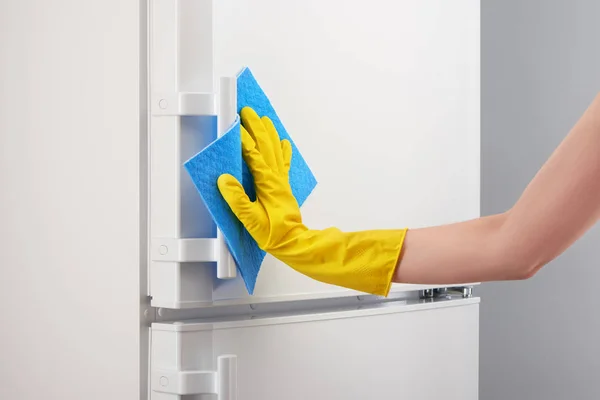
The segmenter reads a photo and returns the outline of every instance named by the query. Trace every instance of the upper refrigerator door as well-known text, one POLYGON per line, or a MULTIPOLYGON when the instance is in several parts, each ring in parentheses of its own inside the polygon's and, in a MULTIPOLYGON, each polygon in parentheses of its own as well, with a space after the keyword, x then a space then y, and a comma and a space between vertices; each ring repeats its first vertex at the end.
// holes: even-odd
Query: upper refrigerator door
MULTIPOLYGON (((149 236, 151 251, 149 294, 155 307, 192 308, 216 304, 245 303, 354 295, 358 293, 313 281, 267 255, 257 281, 255 292, 251 297, 223 248, 219 234, 182 164, 216 138, 220 128, 232 122, 231 104, 227 103, 232 88, 221 77, 234 77, 243 67, 250 67, 319 182, 302 208, 304 221, 312 228, 337 227, 346 231, 383 228, 416 228, 479 217, 480 35, 479 0, 408 0, 334 1, 308 0, 292 2, 277 0, 152 0, 150 6, 150 167, 149 236)), ((421 287, 410 285, 394 285, 393 291, 413 290, 421 287)))

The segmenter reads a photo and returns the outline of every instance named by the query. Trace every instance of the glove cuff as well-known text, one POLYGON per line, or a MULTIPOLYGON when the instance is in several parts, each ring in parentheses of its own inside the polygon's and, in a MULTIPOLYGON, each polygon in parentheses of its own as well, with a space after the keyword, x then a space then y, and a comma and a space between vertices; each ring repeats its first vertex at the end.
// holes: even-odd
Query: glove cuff
POLYGON ((297 271, 307 276, 319 281, 375 295, 387 296, 391 288, 393 277, 397 267, 406 234, 407 229, 393 230, 375 230, 344 233, 335 227, 323 230, 307 230, 289 240, 282 246, 270 251, 272 255, 297 271))

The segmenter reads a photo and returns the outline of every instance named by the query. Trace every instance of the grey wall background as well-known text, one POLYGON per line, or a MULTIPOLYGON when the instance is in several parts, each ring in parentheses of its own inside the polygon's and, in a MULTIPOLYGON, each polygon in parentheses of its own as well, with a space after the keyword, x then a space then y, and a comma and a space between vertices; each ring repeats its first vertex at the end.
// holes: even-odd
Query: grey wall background
MULTIPOLYGON (((533 176, 568 132, 600 89, 600 0, 482 0, 482 211, 485 215, 504 211, 512 206, 533 176)), ((526 399, 530 400, 579 399, 600 399, 600 227, 596 227, 559 258, 544 268, 530 281, 484 284, 476 292, 482 296, 481 334, 481 374, 480 391, 482 400, 526 399)))

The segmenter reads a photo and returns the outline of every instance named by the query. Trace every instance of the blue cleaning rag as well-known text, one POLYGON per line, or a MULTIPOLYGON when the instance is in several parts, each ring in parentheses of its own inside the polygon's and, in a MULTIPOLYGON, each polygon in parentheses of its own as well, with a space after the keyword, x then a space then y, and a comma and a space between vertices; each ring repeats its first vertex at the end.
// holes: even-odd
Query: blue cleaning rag
MULTIPOLYGON (((220 229, 239 270, 249 294, 253 294, 260 267, 267 253, 260 249, 254 240, 232 212, 219 191, 216 183, 219 176, 225 173, 231 174, 240 181, 251 200, 255 200, 256 196, 252 176, 242 156, 240 130, 240 121, 239 116, 228 131, 197 154, 183 164, 218 228, 220 229)), ((244 69, 237 75, 237 95, 238 115, 245 106, 253 108, 259 116, 267 116, 273 121, 281 140, 286 139, 290 141, 293 152, 289 175, 292 192, 301 207, 316 185, 316 179, 279 118, 269 100, 248 67, 244 69)))

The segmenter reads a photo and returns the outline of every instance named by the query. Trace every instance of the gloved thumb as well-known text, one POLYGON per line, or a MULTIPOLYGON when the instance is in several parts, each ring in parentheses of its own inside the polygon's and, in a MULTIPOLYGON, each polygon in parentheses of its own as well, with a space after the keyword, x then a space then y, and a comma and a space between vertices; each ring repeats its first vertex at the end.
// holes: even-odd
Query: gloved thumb
POLYGON ((228 174, 224 174, 218 177, 217 184, 220 192, 237 218, 241 221, 243 225, 248 226, 254 219, 254 211, 255 205, 249 198, 240 182, 234 177, 228 174))

